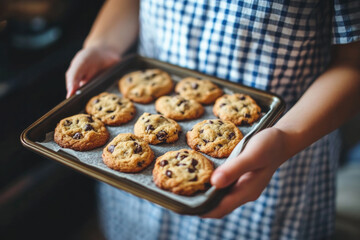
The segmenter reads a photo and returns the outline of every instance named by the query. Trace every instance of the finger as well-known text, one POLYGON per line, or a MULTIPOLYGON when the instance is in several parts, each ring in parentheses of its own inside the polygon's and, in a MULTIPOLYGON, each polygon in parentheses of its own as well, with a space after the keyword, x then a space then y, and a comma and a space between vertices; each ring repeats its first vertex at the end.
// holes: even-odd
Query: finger
POLYGON ((223 188, 231 184, 237 180, 241 175, 254 169, 254 163, 253 165, 252 160, 253 159, 240 155, 236 157, 227 161, 216 169, 212 175, 211 178, 211 184, 217 188, 223 188))
POLYGON ((70 76, 72 77, 67 77, 66 79, 66 83, 67 93, 66 98, 68 98, 72 96, 79 88, 80 80, 78 77, 76 77, 70 76))
POLYGON ((230 192, 223 198, 217 207, 200 217, 207 218, 221 218, 225 216, 233 211, 240 206, 250 201, 255 201, 260 195, 267 185, 271 178, 272 173, 264 169, 253 172, 249 172, 243 175, 232 188, 230 192))
POLYGON ((79 87, 83 87, 88 81, 82 80, 79 82, 79 87))

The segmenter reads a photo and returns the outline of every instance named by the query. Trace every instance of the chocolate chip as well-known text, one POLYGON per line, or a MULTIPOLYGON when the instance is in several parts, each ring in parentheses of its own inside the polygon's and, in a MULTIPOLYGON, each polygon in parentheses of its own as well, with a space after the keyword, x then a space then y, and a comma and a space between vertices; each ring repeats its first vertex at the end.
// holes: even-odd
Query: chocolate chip
POLYGON ((129 112, 131 113, 129 114, 133 116, 134 114, 134 112, 129 112))
POLYGON ((200 150, 201 145, 197 144, 195 147, 196 150, 200 150))
POLYGON ((250 118, 251 117, 250 114, 245 114, 245 118, 250 118))
POLYGON ((209 123, 211 124, 215 123, 211 120, 209 120, 209 123))
POLYGON ((135 141, 135 139, 131 136, 130 135, 130 140, 135 141))
POLYGON ((114 112, 114 110, 107 110, 106 113, 110 113, 114 112))
POLYGON ((152 126, 154 125, 149 124, 151 125, 146 126, 146 131, 149 132, 150 130, 154 130, 156 129, 152 126))
POLYGON ((213 87, 209 89, 209 91, 213 91, 217 88, 213 87))
POLYGON ((79 123, 79 119, 77 119, 76 122, 77 125, 79 123))
POLYGON ((188 154, 189 152, 185 150, 184 153, 188 154))
POLYGON ((145 80, 149 80, 155 77, 156 76, 158 75, 155 73, 154 73, 150 75, 145 77, 145 80))
POLYGON ((160 131, 156 134, 157 139, 160 141, 166 141, 168 133, 163 130, 162 130, 160 131))
POLYGON ((197 160, 193 158, 191 161, 191 164, 194 168, 198 163, 198 161, 197 160))
POLYGON ((95 121, 93 120, 92 116, 89 116, 87 117, 89 122, 91 123, 95 121))
POLYGON ((163 114, 161 112, 157 111, 158 114, 163 114))
POLYGON ((182 160, 188 156, 187 154, 183 155, 179 155, 182 153, 178 152, 176 155, 176 159, 178 159, 182 160))
POLYGON ((197 181, 198 179, 198 177, 197 176, 193 177, 195 178, 188 180, 190 181, 194 182, 192 181, 197 181))
POLYGON ((80 139, 84 136, 80 133, 78 132, 74 134, 72 138, 75 139, 80 139))
POLYGON ((146 123, 150 122, 150 119, 148 119, 144 122, 146 123))
POLYGON ((236 135, 234 134, 236 133, 232 132, 228 135, 228 139, 230 140, 236 135))
POLYGON ((235 107, 232 108, 232 109, 237 112, 240 111, 235 107))
POLYGON ((165 174, 166 174, 167 177, 171 178, 172 176, 172 171, 170 170, 166 170, 165 174))
POLYGON ((181 115, 182 114, 186 113, 184 111, 180 111, 181 115))
POLYGON ((245 96, 239 96, 238 99, 241 100, 245 100, 245 96))
POLYGON ((220 147, 224 146, 222 144, 218 144, 219 148, 220 147))
POLYGON ((85 131, 87 131, 94 130, 93 126, 89 124, 86 124, 85 127, 85 131))
POLYGON ((140 145, 136 142, 134 142, 134 146, 135 146, 134 152, 135 154, 140 153, 142 152, 142 148, 141 145, 140 145))
POLYGON ((127 80, 128 82, 132 82, 132 77, 128 77, 127 80))
POLYGON ((179 166, 186 166, 186 164, 182 163, 177 163, 174 165, 179 166))
POLYGON ((117 98, 115 97, 113 97, 112 100, 117 100, 117 98))
POLYGON ((218 132, 217 135, 219 136, 223 136, 221 135, 223 134, 218 132))
POLYGON ((100 100, 99 99, 95 99, 94 102, 94 104, 98 103, 100 100))
POLYGON ((201 139, 205 142, 205 146, 209 141, 205 139, 201 139))
POLYGON ((62 125, 66 126, 70 126, 72 123, 73 122, 69 120, 65 120, 64 124, 62 125))
POLYGON ((182 100, 176 105, 179 106, 182 104, 186 102, 186 100, 182 100))
POLYGON ((98 111, 101 111, 102 109, 101 105, 98 109, 98 111))
POLYGON ((122 104, 122 102, 118 101, 117 104, 121 106, 122 104))
POLYGON ((218 121, 219 125, 223 125, 223 122, 220 120, 218 121))
POLYGON ((162 167, 166 166, 168 163, 168 161, 167 160, 164 160, 160 161, 159 165, 162 167))
POLYGON ((151 86, 155 86, 156 84, 154 81, 151 85, 151 86))
POLYGON ((192 85, 191 85, 193 89, 196 89, 200 86, 196 83, 192 83, 192 85))
POLYGON ((198 133, 203 133, 205 131, 202 129, 198 131, 200 132, 198 133))
POLYGON ((109 118, 113 120, 115 117, 115 115, 114 115, 109 118))
POLYGON ((193 168, 188 168, 188 172, 191 173, 195 172, 195 169, 193 168))
POLYGON ((142 166, 144 163, 144 161, 139 161, 138 163, 137 161, 137 166, 139 167, 143 167, 142 166))
POLYGON ((225 103, 223 103, 219 105, 220 108, 228 104, 225 103))
POLYGON ((115 145, 110 145, 107 150, 111 153, 113 153, 114 149, 115 149, 115 145))

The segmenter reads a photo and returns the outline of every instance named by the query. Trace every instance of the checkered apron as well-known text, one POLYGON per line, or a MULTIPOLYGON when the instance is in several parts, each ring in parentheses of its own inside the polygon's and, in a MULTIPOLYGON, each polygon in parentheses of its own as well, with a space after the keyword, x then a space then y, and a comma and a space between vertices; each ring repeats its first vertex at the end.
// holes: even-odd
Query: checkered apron
MULTIPOLYGON (((142 0, 140 10, 140 39, 139 50, 140 54, 246 85, 272 92, 283 97, 290 109, 314 80, 318 76, 325 70, 328 63, 331 45, 353 42, 360 39, 360 1, 298 0, 289 1, 181 0, 142 0)), ((335 179, 336 167, 339 155, 339 145, 336 132, 324 137, 282 165, 275 173, 267 187, 259 198, 240 207, 222 219, 203 219, 192 216, 182 216, 104 184, 98 185, 99 207, 102 226, 107 239, 182 239, 327 239, 333 234, 335 199, 335 179)))

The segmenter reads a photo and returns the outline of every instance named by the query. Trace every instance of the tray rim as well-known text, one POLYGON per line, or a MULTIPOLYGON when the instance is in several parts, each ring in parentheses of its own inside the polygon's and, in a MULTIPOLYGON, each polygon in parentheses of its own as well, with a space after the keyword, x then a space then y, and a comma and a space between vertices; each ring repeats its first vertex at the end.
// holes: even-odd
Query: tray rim
POLYGON ((269 110, 274 110, 269 112, 268 121, 263 120, 259 123, 259 127, 251 130, 251 131, 242 142, 241 150, 244 148, 247 142, 253 135, 262 130, 273 125, 279 118, 285 109, 285 102, 281 97, 276 94, 219 78, 196 71, 154 59, 141 56, 136 54, 125 56, 122 61, 98 76, 83 88, 80 93, 62 101, 25 129, 20 136, 20 141, 24 147, 49 159, 54 160, 81 173, 111 185, 134 195, 138 197, 143 198, 164 207, 181 214, 193 215, 197 215, 205 213, 214 207, 219 202, 230 188, 216 189, 213 187, 209 190, 210 194, 207 200, 201 204, 195 207, 190 207, 180 202, 153 191, 138 183, 125 179, 114 179, 118 176, 106 172, 100 171, 95 167, 84 163, 80 161, 75 157, 63 152, 56 152, 41 145, 29 138, 30 133, 37 126, 55 113, 59 111, 68 104, 75 98, 94 88, 97 84, 101 83, 100 79, 113 75, 115 71, 119 71, 118 68, 126 62, 139 60, 148 63, 155 63, 164 66, 169 66, 178 70, 192 73, 192 74, 199 75, 221 85, 225 84, 239 88, 245 89, 250 92, 254 92, 258 95, 271 95, 277 102, 276 109, 272 109, 269 105, 269 110))

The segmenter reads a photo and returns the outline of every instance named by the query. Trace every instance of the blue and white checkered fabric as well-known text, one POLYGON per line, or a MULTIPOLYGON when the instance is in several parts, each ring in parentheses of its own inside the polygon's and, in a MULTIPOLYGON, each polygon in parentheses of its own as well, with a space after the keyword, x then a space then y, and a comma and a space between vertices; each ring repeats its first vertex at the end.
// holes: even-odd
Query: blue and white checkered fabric
MULTIPOLYGON (((346 43, 360 40, 360 1, 295 0, 291 1, 179 0, 142 0, 140 11, 140 54, 254 87, 274 92, 282 96, 290 107, 294 104, 314 80, 318 76, 325 70, 328 63, 331 44, 346 43)), ((326 239, 332 234, 334 225, 335 172, 338 158, 338 144, 335 133, 323 138, 282 165, 258 200, 246 204, 221 220, 203 219, 196 217, 179 215, 104 184, 99 184, 99 205, 105 233, 108 239, 240 239, 326 239)))

